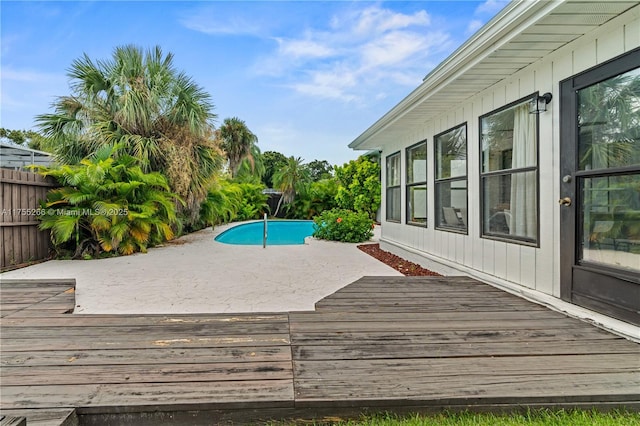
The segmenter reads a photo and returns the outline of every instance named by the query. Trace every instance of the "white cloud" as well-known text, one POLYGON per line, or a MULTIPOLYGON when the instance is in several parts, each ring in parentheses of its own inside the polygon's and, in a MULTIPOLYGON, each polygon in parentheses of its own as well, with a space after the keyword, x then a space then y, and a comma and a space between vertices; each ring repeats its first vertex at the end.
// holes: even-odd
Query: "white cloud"
POLYGON ((365 8, 334 15, 328 23, 328 27, 307 28, 299 37, 277 38, 278 48, 267 57, 261 58, 254 68, 256 74, 283 80, 282 86, 287 87, 302 95, 324 99, 337 99, 347 102, 359 102, 369 98, 389 96, 383 91, 381 84, 392 83, 414 87, 428 71, 427 66, 434 61, 428 59, 433 53, 437 54, 449 48, 450 38, 446 33, 430 29, 431 18, 425 10, 405 14, 375 6, 365 8))
POLYGON ((3 83, 6 81, 42 83, 55 81, 59 82, 66 80, 66 76, 60 74, 56 74, 24 69, 14 69, 6 66, 2 68, 1 76, 3 83))
POLYGON ((29 102, 25 102, 24 97, 15 97, 7 93, 4 89, 0 95, 3 108, 11 108, 16 109, 30 106, 29 102))
POLYGON ((301 141, 305 140, 305 131, 302 131, 293 124, 295 123, 278 121, 267 121, 267 122, 256 125, 255 132, 260 138, 260 146, 263 151, 274 151, 282 153, 286 156, 296 156, 301 154, 291 151, 292 147, 301 146, 301 141))
POLYGON ((212 7, 200 8, 179 20, 180 24, 189 29, 206 34, 213 35, 246 35, 259 36, 265 33, 266 29, 263 20, 254 17, 250 15, 234 15, 228 16, 222 13, 214 6, 212 7))
POLYGON ((490 18, 494 16, 508 4, 510 0, 486 0, 476 7, 473 18, 468 22, 465 33, 468 36, 477 32, 490 18))
POLYGON ((328 70, 314 70, 309 72, 309 78, 301 82, 290 85, 296 92, 313 97, 328 99, 337 99, 346 102, 357 101, 357 97, 353 94, 349 93, 349 89, 353 88, 358 82, 358 75, 349 69, 344 69, 339 66, 335 66, 328 70))
POLYGON ((287 141, 287 142, 296 140, 297 134, 294 128, 291 123, 275 122, 271 122, 257 127, 256 129, 261 138, 267 141, 287 141))
POLYGON ((470 21, 468 25, 466 30, 467 34, 471 34, 476 32, 478 30, 483 26, 483 22, 481 20, 473 19, 474 20, 470 21))
POLYGON ((261 31, 261 27, 239 19, 229 22, 217 22, 209 21, 205 18, 201 17, 195 17, 188 20, 182 20, 181 23, 187 28, 210 35, 216 34, 231 35, 258 35, 261 31))
POLYGON ((509 3, 509 0, 487 0, 480 4, 476 9, 475 14, 485 14, 494 15, 506 6, 507 3, 509 3))
POLYGON ((407 32, 394 31, 383 35, 362 47, 363 67, 369 67, 388 66, 401 64, 414 55, 420 55, 423 50, 427 47, 428 41, 423 35, 407 32))
POLYGON ((30 129, 34 126, 33 117, 35 115, 48 112, 42 104, 48 104, 54 101, 56 97, 69 92, 67 77, 63 74, 52 73, 31 69, 3 66, 0 74, 2 91, 0 95, 2 108, 0 112, 0 124, 4 127, 16 129, 30 129))
POLYGON ((279 55, 295 58, 323 58, 332 56, 335 52, 334 49, 320 42, 311 40, 289 40, 280 38, 276 38, 279 44, 279 55))
POLYGON ((382 9, 378 6, 373 6, 363 10, 353 12, 344 16, 334 16, 331 23, 334 30, 342 30, 346 28, 355 34, 365 36, 378 33, 382 33, 386 31, 407 28, 413 26, 428 26, 430 23, 430 18, 426 11, 422 10, 410 15, 399 13, 386 9, 382 9))
POLYGON ((270 79, 270 84, 289 89, 302 96, 320 99, 337 99, 347 103, 360 103, 372 98, 382 98, 388 96, 386 84, 414 87, 419 84, 432 65, 442 59, 441 54, 449 50, 452 43, 452 36, 436 28, 431 28, 432 19, 425 9, 404 13, 377 5, 363 5, 356 2, 345 7, 339 7, 327 21, 311 23, 307 22, 299 25, 267 24, 261 16, 254 12, 246 15, 241 19, 234 18, 233 14, 225 16, 216 6, 204 8, 182 20, 182 24, 191 29, 209 34, 258 35, 264 40, 274 42, 270 52, 256 59, 251 71, 253 75, 270 79))
POLYGON ((16 34, 2 34, 2 42, 0 46, 3 57, 10 53, 13 49, 14 44, 18 44, 21 39, 21 37, 16 34))

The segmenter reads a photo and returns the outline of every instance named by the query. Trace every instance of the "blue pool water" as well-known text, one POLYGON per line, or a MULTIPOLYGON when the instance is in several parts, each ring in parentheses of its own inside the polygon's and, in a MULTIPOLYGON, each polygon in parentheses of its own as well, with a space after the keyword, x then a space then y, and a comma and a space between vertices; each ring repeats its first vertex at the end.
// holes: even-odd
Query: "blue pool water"
MULTIPOLYGON (((290 245, 303 244, 305 238, 312 235, 314 231, 314 221, 290 220, 269 220, 267 231, 267 245, 290 245)), ((263 229, 264 223, 260 221, 238 225, 225 231, 216 237, 215 240, 222 243, 241 245, 263 245, 263 229)))

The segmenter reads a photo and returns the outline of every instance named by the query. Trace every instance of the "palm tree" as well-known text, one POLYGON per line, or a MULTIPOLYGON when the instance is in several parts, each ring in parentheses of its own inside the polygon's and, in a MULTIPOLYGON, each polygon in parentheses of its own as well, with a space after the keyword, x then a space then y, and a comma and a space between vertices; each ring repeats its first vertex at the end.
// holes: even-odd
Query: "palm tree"
POLYGON ((640 98, 640 71, 634 70, 609 79, 579 91, 578 101, 580 137, 579 168, 583 169, 621 167, 637 163, 640 159, 637 147, 640 140, 640 108, 637 103, 640 98))
POLYGON ((282 194, 277 206, 274 216, 277 216, 282 203, 289 204, 294 201, 296 193, 303 192, 310 179, 309 170, 303 163, 304 160, 300 157, 296 158, 292 156, 287 159, 285 164, 274 174, 273 179, 274 185, 282 194))
POLYGON ((257 145, 253 145, 251 148, 251 153, 249 157, 242 160, 235 176, 235 180, 242 182, 262 183, 262 179, 266 171, 264 157, 257 145))
POLYGON ((287 157, 282 154, 278 152, 272 151, 267 151, 262 154, 265 170, 265 171, 262 177, 263 182, 267 188, 274 188, 273 177, 276 172, 286 163, 287 157))
POLYGON ((245 122, 237 117, 226 118, 220 128, 216 130, 216 138, 226 155, 229 164, 229 168, 232 178, 237 175, 240 167, 244 160, 248 161, 252 170, 255 166, 255 158, 253 156, 258 139, 256 135, 250 131, 245 122))
POLYGON ((54 113, 39 115, 36 119, 44 135, 49 138, 58 161, 64 164, 76 164, 104 146, 120 146, 119 154, 132 156, 144 172, 159 171, 167 177, 171 189, 187 202, 187 209, 198 212, 200 202, 206 197, 207 189, 222 164, 221 154, 213 139, 213 105, 209 94, 184 73, 175 69, 171 52, 165 56, 159 46, 145 52, 132 44, 115 48, 111 59, 94 62, 86 54, 73 62, 68 72, 71 82, 71 95, 59 97, 53 104, 54 113))

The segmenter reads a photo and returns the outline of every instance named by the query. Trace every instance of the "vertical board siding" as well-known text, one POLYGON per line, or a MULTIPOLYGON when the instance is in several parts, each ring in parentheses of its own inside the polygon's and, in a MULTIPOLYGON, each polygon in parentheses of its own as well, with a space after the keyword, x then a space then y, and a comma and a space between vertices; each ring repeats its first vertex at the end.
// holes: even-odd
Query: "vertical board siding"
POLYGON ((537 272, 537 268, 543 269, 548 266, 536 263, 536 256, 539 251, 540 250, 535 248, 526 246, 522 246, 520 249, 520 285, 530 288, 535 288, 537 272))
POLYGON ((483 239, 481 247, 482 247, 482 253, 483 257, 482 262, 482 270, 486 273, 491 275, 495 275, 495 262, 497 261, 495 253, 495 241, 487 239, 483 239))
POLYGON ((585 70, 594 66, 597 64, 596 54, 597 50, 597 42, 594 40, 575 49, 573 53, 573 70, 585 70))
MULTIPOLYGON (((557 202, 559 198, 558 174, 559 168, 559 162, 554 155, 554 140, 553 129, 557 122, 555 115, 558 110, 559 100, 558 90, 555 89, 553 81, 553 66, 550 61, 535 69, 535 85, 540 94, 550 92, 555 95, 549 106, 549 111, 539 116, 539 206, 539 221, 540 225, 539 240, 540 249, 536 251, 536 263, 543 266, 537 271, 535 289, 547 294, 552 294, 554 277, 554 260, 558 254, 554 248, 554 241, 558 240, 558 231, 555 227, 556 215, 559 211, 559 206, 557 202)), ((559 225, 559 214, 557 220, 559 225)))
POLYGON ((624 53, 624 27, 620 27, 618 28, 613 28, 610 33, 602 35, 602 37, 598 39, 597 46, 597 60, 599 64, 620 55, 624 53))
POLYGON ((465 241, 469 238, 465 235, 456 235, 456 259, 454 260, 460 264, 466 264, 466 246, 465 241))
MULTIPOLYGON (((429 212, 428 227, 419 231, 410 226, 384 223, 383 238, 419 250, 446 261, 456 263, 517 285, 533 289, 556 297, 560 297, 559 246, 559 209, 557 201, 561 195, 559 191, 559 115, 559 82, 607 60, 640 46, 640 6, 582 37, 555 51, 546 57, 452 109, 425 123, 424 128, 411 137, 385 147, 385 155, 401 150, 404 186, 405 148, 427 138, 428 150, 428 164, 429 212), (547 112, 539 116, 539 247, 535 247, 480 238, 481 230, 479 117, 509 103, 535 93, 551 92, 554 97, 547 112), (465 122, 467 122, 468 234, 464 235, 435 230, 435 204, 434 135, 465 122)), ((406 193, 402 191, 403 223, 405 223, 406 193)))
POLYGON ((37 212, 40 207, 40 201, 45 200, 48 190, 55 185, 38 174, 7 169, 0 169, 0 178, 2 209, 0 220, 0 241, 2 241, 2 252, 0 256, 0 268, 4 270, 16 265, 28 262, 47 258, 49 254, 49 231, 38 231, 38 219, 37 212))
POLYGON ((494 265, 495 269, 494 271, 494 275, 502 279, 506 279, 507 273, 507 254, 508 250, 511 245, 503 242, 496 241, 494 245, 494 253, 495 261, 494 265))
POLYGON ((457 247, 455 239, 456 235, 456 234, 451 233, 447 233, 446 236, 448 247, 448 259, 455 260, 456 260, 456 251, 457 247))
POLYGON ((639 46, 640 46, 640 7, 636 11, 636 18, 638 18, 625 26, 624 40, 625 52, 627 52, 639 46))

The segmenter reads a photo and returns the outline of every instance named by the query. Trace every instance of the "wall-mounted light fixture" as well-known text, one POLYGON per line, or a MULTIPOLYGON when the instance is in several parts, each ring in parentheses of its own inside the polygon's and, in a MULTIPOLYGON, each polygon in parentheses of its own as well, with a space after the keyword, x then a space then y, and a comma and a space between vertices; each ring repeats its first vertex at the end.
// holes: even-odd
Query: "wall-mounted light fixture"
POLYGON ((540 96, 536 96, 535 98, 531 100, 530 105, 530 114, 538 114, 547 110, 547 105, 552 99, 552 94, 548 92, 540 96))

